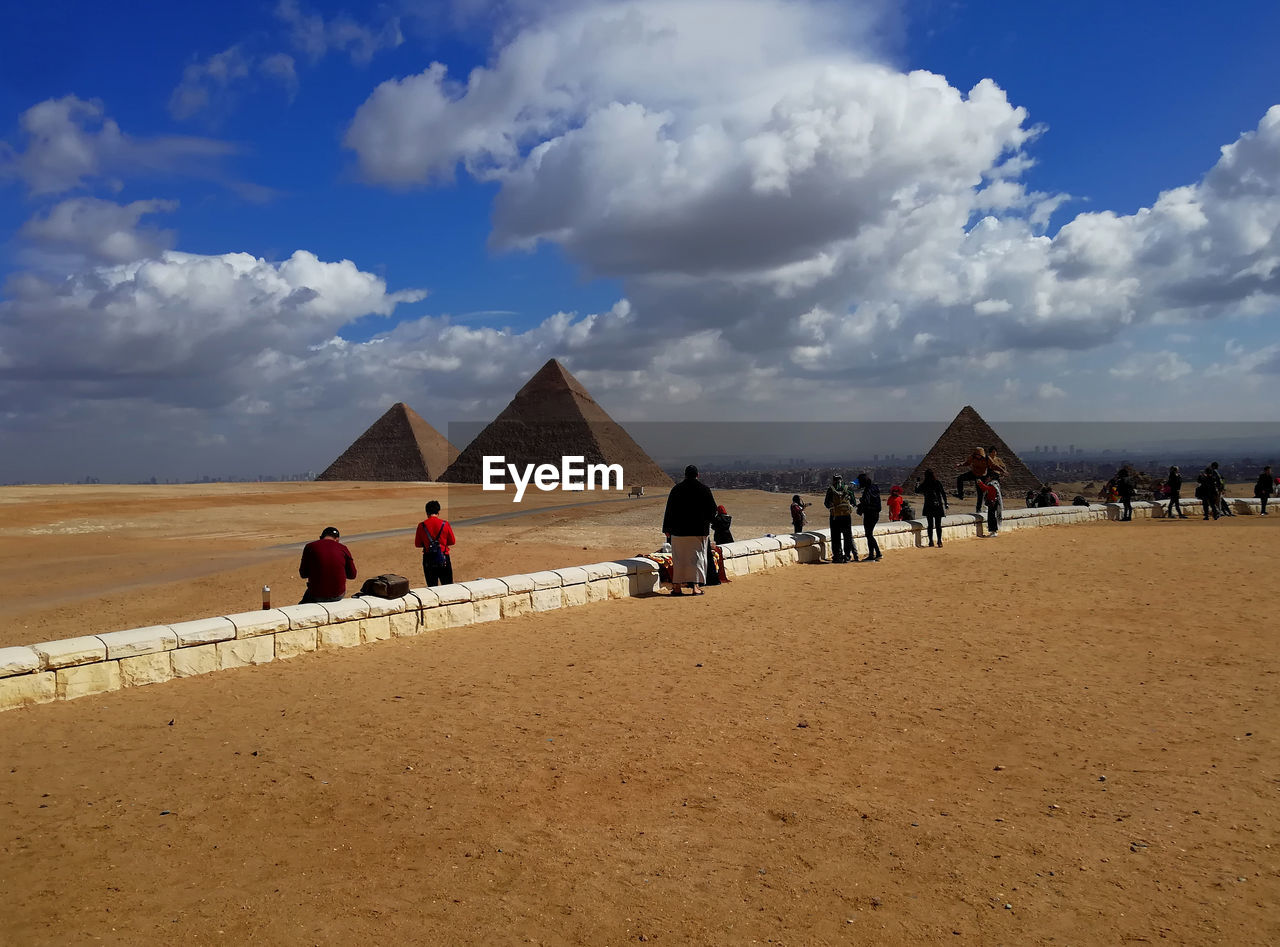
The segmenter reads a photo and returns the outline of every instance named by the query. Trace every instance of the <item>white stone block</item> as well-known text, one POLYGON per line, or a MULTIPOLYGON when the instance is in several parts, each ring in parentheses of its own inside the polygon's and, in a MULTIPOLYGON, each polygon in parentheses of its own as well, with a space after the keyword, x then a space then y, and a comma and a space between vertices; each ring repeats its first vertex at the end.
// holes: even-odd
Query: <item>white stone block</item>
POLYGON ((586 594, 588 602, 593 602, 604 601, 608 599, 608 578, 596 579, 585 584, 586 594))
POLYGON ((41 670, 41 656, 31 647, 0 647, 0 678, 26 674, 41 670))
POLYGON ((93 664, 61 668, 55 671, 57 699, 68 700, 119 690, 122 685, 118 661, 109 660, 93 664))
POLYGON ((321 606, 312 604, 290 606, 235 614, 226 617, 234 625, 236 638, 246 638, 277 633, 295 627, 310 627, 328 620, 328 615, 321 606))
POLYGON ((608 598, 613 599, 621 599, 629 597, 630 593, 630 577, 626 575, 615 576, 605 581, 607 585, 608 598))
POLYGON ((547 570, 530 573, 528 577, 533 581, 535 590, 562 587, 564 583, 561 577, 557 572, 547 570))
POLYGON ((586 604, 588 600, 586 585, 585 584, 576 584, 567 586, 562 589, 564 599, 563 603, 565 607, 577 606, 586 604))
POLYGON ((268 663, 274 659, 274 635, 259 635, 248 638, 239 638, 215 644, 217 650, 219 670, 268 663))
POLYGON ((652 594, 657 591, 659 584, 659 575, 656 569, 652 571, 640 571, 627 576, 629 596, 638 596, 652 594))
POLYGON ((590 580, 586 569, 579 567, 568 567, 566 568, 551 570, 561 577, 562 585, 567 586, 583 584, 590 580))
POLYGON ((409 637, 421 634, 426 630, 423 617, 424 611, 420 607, 415 609, 387 616, 389 623, 392 637, 409 637))
POLYGON ((461 583, 470 593, 470 600, 476 602, 493 598, 500 598, 509 593, 506 584, 498 579, 480 579, 461 583))
POLYGON ((175 635, 179 648, 214 643, 236 637, 236 628, 231 619, 224 617, 216 617, 178 623, 169 626, 175 635))
POLYGON ((588 581, 596 581, 602 579, 606 579, 626 574, 626 567, 620 563, 611 561, 607 561, 590 564, 582 567, 588 572, 588 581))
POLYGON ((166 682, 173 679, 174 675, 171 656, 174 652, 165 651, 150 654, 121 658, 119 662, 120 675, 122 686, 138 686, 166 682))
MULTIPOLYGON (((421 608, 433 608, 442 604, 439 597, 433 588, 425 588, 411 589, 410 596, 417 599, 421 608)), ((412 604, 408 604, 407 608, 413 608, 412 604)))
POLYGON ((500 579, 507 588, 508 594, 528 593, 533 591, 535 587, 535 583, 531 576, 524 574, 505 576, 500 579))
POLYGON ((407 596, 388 599, 371 596, 360 599, 368 605, 368 617, 374 617, 389 616, 402 613, 408 608, 419 608, 419 600, 407 596))
POLYGON ((328 623, 359 621, 368 617, 370 613, 370 606, 364 598, 358 599, 345 599, 329 603, 320 603, 328 615, 328 623))
POLYGON ((643 572, 657 572, 657 565, 653 560, 642 557, 634 557, 618 561, 618 564, 622 565, 626 568, 628 576, 643 572))
POLYGON ((437 606, 432 608, 425 608, 421 611, 422 619, 422 633, 438 632, 447 628, 449 619, 448 609, 455 606, 437 606))
POLYGON ((432 588, 439 603, 443 605, 453 605, 471 601, 471 592, 464 584, 455 584, 436 586, 432 588))
POLYGON ((276 659, 287 659, 305 653, 316 651, 319 645, 319 633, 317 628, 305 628, 278 632, 274 635, 274 653, 276 659))
POLYGON ((179 649, 171 653, 171 660, 174 676, 180 678, 194 676, 215 671, 219 668, 216 643, 179 649))
POLYGON ((55 700, 57 696, 56 674, 50 671, 10 677, 0 679, 0 712, 25 706, 49 702, 55 700))
POLYGON ((744 541, 734 542, 735 543, 721 544, 721 550, 722 554, 725 559, 735 558, 749 554, 752 550, 749 543, 744 541))
POLYGON ((486 598, 479 601, 471 603, 474 608, 474 623, 482 623, 499 620, 502 616, 501 609, 502 598, 486 598))
POLYGON ((521 593, 508 595, 501 599, 501 614, 503 619, 519 617, 533 612, 532 597, 532 590, 521 593))
POLYGON ((536 589, 531 594, 533 611, 540 612, 561 608, 563 604, 563 589, 557 588, 536 589))
POLYGON ((316 626, 318 646, 321 649, 332 649, 354 647, 362 644, 361 621, 350 621, 316 626))
POLYGON ((455 604, 444 606, 445 616, 444 628, 454 628, 468 626, 475 623, 475 605, 469 601, 455 604))
POLYGON ((389 639, 392 635, 390 622, 387 616, 365 618, 361 623, 361 643, 368 643, 376 641, 389 639))
POLYGON ((106 659, 106 646, 97 636, 84 636, 75 638, 38 643, 30 647, 39 655, 44 668, 52 670, 64 667, 95 663, 106 659))
POLYGON ((96 636, 106 645, 108 660, 115 660, 119 658, 153 653, 177 648, 176 634, 167 626, 150 626, 142 628, 107 633, 96 636))

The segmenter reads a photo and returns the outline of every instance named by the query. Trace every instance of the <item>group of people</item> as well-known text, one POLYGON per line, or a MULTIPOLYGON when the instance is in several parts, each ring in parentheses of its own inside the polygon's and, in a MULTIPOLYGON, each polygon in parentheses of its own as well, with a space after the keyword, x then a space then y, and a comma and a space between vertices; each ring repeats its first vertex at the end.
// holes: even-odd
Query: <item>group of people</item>
POLYGON ((867 549, 864 562, 882 561, 883 555, 874 534, 883 506, 879 488, 866 472, 862 472, 850 483, 845 483, 841 475, 834 475, 824 497, 824 506, 828 509, 831 538, 831 562, 836 563, 860 562, 852 534, 852 521, 855 514, 861 517, 867 549))
MULTIPOLYGON (((340 530, 329 525, 323 529, 318 539, 304 545, 299 567, 299 576, 308 582, 300 604, 333 602, 341 600, 346 595, 347 581, 356 579, 358 574, 353 557, 348 547, 340 541, 340 530)), ((425 519, 417 525, 414 547, 422 549, 422 565, 426 587, 453 583, 451 551, 457 540, 450 523, 440 517, 441 503, 433 499, 425 505, 425 519)))
MULTIPOLYGON (((1218 464, 1215 460, 1196 476, 1194 497, 1201 501, 1204 520, 1236 516, 1225 493, 1225 483, 1218 464)), ((1122 509, 1121 521, 1132 520, 1132 502, 1138 490, 1138 476, 1129 466, 1123 466, 1104 486, 1102 494, 1107 501, 1121 503, 1122 509)), ((1181 505, 1181 494, 1184 481, 1178 466, 1171 466, 1164 481, 1153 486, 1152 497, 1158 501, 1166 501, 1165 518, 1188 519, 1181 505)), ((1275 495, 1280 484, 1273 474, 1272 467, 1268 464, 1260 473, 1254 487, 1254 496, 1261 500, 1261 515, 1268 515, 1267 505, 1271 497, 1275 495)))

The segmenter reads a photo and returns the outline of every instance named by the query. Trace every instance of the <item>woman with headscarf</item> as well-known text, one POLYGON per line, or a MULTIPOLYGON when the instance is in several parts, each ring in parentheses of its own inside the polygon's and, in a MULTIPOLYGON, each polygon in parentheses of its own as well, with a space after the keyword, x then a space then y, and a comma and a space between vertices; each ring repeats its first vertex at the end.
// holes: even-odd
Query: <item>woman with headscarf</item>
POLYGON ((1166 512, 1166 518, 1187 518, 1183 511, 1180 503, 1182 480, 1178 466, 1170 466, 1167 481, 1169 502, 1166 512))
POLYGON ((731 527, 732 516, 728 514, 725 505, 717 505, 716 514, 712 519, 713 538, 716 545, 721 545, 734 542, 731 527))
POLYGON ((685 470, 685 478, 671 488, 665 510, 662 530, 669 538, 672 548, 672 595, 683 595, 683 585, 694 595, 703 594, 699 586, 706 584, 707 568, 707 549, 711 523, 718 511, 711 490, 698 480, 698 468, 690 464, 685 470))
POLYGON ((1255 497, 1261 500, 1261 510, 1260 515, 1268 515, 1267 507, 1268 501, 1275 491, 1276 480, 1272 472, 1272 468, 1269 464, 1261 472, 1254 488, 1255 497))
POLYGON ((934 546, 934 534, 936 530, 938 548, 942 546, 942 528, 941 521, 946 511, 948 503, 944 486, 936 477, 931 468, 926 470, 919 486, 919 491, 923 497, 922 511, 926 521, 930 547, 934 546))
POLYGON ((863 517, 864 537, 868 547, 866 561, 871 562, 882 560, 882 555, 878 542, 874 536, 874 528, 878 522, 882 507, 881 498, 878 487, 865 471, 858 475, 856 483, 863 490, 856 507, 863 517))

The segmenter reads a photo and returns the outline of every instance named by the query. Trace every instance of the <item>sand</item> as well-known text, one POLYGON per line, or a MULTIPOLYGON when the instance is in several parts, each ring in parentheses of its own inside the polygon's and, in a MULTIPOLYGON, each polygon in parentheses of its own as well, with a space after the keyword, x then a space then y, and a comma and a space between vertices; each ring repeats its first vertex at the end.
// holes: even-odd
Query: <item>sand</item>
MULTIPOLYGON (((0 943, 357 943, 726 944, 1114 943, 1259 944, 1280 941, 1280 703, 1273 614, 1280 570, 1277 518, 1243 517, 1218 523, 1141 521, 1019 531, 931 550, 891 551, 880 565, 799 566, 741 578, 698 599, 651 598, 609 602, 0 714, 0 943)), ((574 545, 536 517, 506 524, 522 543, 563 555, 574 545)), ((605 536, 602 507, 559 515, 565 535, 605 536)), ((368 529, 399 522, 401 496, 372 491, 368 529)), ((100 582, 145 582, 139 563, 156 554, 139 538, 137 553, 100 582)), ((622 504, 612 515, 639 521, 616 528, 652 536, 651 513, 622 504)), ((263 521, 284 514, 264 499, 263 521)))

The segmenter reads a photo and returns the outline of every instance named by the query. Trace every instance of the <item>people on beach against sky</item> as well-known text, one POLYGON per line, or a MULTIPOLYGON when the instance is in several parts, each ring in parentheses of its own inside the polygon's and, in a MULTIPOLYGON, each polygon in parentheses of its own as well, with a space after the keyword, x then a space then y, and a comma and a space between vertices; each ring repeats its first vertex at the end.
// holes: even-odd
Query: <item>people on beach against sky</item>
POLYGON ((811 504, 803 502, 798 494, 793 495, 790 508, 790 514, 792 522, 793 533, 803 532, 807 524, 807 515, 804 510, 811 504))
POLYGON ((703 595, 700 586, 706 585, 708 544, 712 522, 718 510, 711 490, 698 479, 698 468, 692 464, 685 468, 684 479, 672 487, 667 500, 662 529, 672 547, 672 596, 684 595, 684 587, 693 595, 703 595))
POLYGON ((866 562, 879 562, 883 557, 878 543, 874 535, 874 529, 878 522, 882 507, 881 499, 878 487, 871 478, 866 471, 859 473, 855 483, 863 490, 857 504, 857 510, 861 514, 864 528, 864 538, 867 544, 866 562))
POLYGON ((341 543, 339 529, 330 526, 323 529, 320 538, 304 545, 299 567, 299 576, 308 582, 300 604, 332 602, 341 600, 345 596, 347 580, 354 580, 357 576, 357 569, 348 547, 341 543))
POLYGON ((1166 517, 1171 518, 1175 516, 1175 509, 1177 517, 1183 519, 1187 518, 1183 511, 1180 502, 1182 482, 1179 466, 1170 466, 1166 482, 1169 493, 1169 500, 1166 512, 1166 517))
POLYGON ((1254 494, 1261 502, 1261 515, 1268 515, 1267 505, 1270 498, 1275 492, 1277 481, 1272 472, 1272 468, 1269 464, 1261 472, 1255 485, 1254 494))
POLYGON ((457 541, 450 523, 440 518, 441 505, 436 499, 425 504, 426 518, 418 525, 415 537, 415 547, 423 549, 422 566, 427 587, 452 584, 454 580, 451 558, 451 548, 457 541))
POLYGON ((824 498, 824 505, 829 511, 829 521, 832 549, 832 563, 857 562, 858 558, 852 535, 852 518, 854 510, 854 503, 849 486, 844 483, 842 476, 835 474, 824 498))
POLYGON ((948 502, 944 486, 936 477, 934 471, 930 468, 925 470, 917 491, 923 496, 922 512, 925 517, 928 537, 928 545, 932 548, 935 544, 934 537, 936 532, 936 546, 941 547, 943 543, 942 530, 942 518, 946 513, 948 502))
POLYGON ((956 469, 968 468, 967 472, 960 475, 956 478, 956 497, 961 500, 965 499, 964 483, 968 481, 976 482, 986 475, 988 464, 985 450, 980 447, 974 447, 966 460, 956 465, 956 469))

